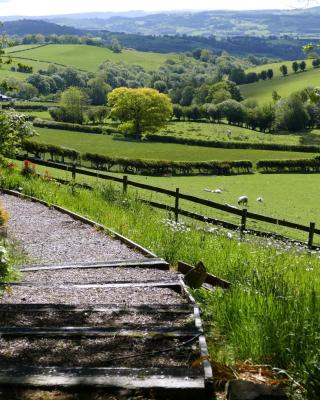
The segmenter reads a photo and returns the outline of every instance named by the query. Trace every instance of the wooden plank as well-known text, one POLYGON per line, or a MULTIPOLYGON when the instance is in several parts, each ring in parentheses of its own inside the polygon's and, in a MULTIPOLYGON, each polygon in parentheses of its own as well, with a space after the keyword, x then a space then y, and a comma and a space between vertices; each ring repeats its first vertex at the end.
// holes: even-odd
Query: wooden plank
MULTIPOLYGON (((209 284, 213 286, 217 286, 226 289, 230 288, 231 284, 231 283, 212 274, 207 273, 205 283, 209 284)), ((178 261, 178 271, 183 273, 184 275, 192 270, 195 267, 191 265, 182 261, 178 261)))
POLYGON ((135 267, 144 268, 152 268, 163 269, 167 270, 169 268, 169 264, 164 260, 160 258, 150 258, 148 259, 124 260, 119 260, 102 262, 84 263, 78 262, 72 263, 58 264, 35 264, 24 268, 20 268, 19 271, 24 272, 44 271, 48 270, 73 269, 108 268, 118 268, 116 267, 131 268, 135 267))
POLYGON ((86 306, 63 304, 23 304, 19 303, 15 304, 0 303, 0 313, 6 311, 19 312, 19 311, 32 313, 39 312, 48 312, 52 311, 67 312, 102 312, 116 312, 139 313, 144 313, 154 314, 163 313, 168 314, 172 313, 177 314, 189 314, 193 313, 193 306, 189 304, 183 304, 165 305, 161 304, 134 306, 119 306, 118 304, 114 304, 86 306))
POLYGON ((133 282, 105 283, 99 284, 101 283, 76 284, 60 284, 52 285, 37 283, 31 283, 26 282, 16 283, 0 283, 0 286, 19 287, 34 287, 46 289, 47 288, 52 288, 53 286, 58 289, 92 289, 97 288, 102 289, 106 289, 129 288, 127 289, 136 288, 167 288, 175 290, 181 290, 181 283, 179 279, 175 281, 165 281, 143 282, 133 282))
POLYGON ((144 184, 142 183, 129 180, 128 181, 128 185, 142 189, 148 190, 149 191, 153 191, 159 193, 165 194, 173 197, 176 195, 175 191, 170 190, 150 185, 144 184))
POLYGON ((134 329, 126 328, 128 329, 114 327, 110 328, 106 327, 47 327, 40 328, 36 327, 29 328, 13 327, 4 328, 0 326, 0 335, 5 338, 26 337, 56 338, 91 337, 124 337, 141 338, 155 340, 161 339, 188 338, 196 337, 200 332, 196 330, 187 330, 189 329, 181 330, 176 328, 166 327, 150 328, 146 327, 143 329, 134 329))
POLYGON ((188 200, 189 201, 198 204, 204 205, 213 208, 228 212, 228 213, 237 215, 241 216, 242 212, 242 210, 238 209, 209 200, 199 198, 189 195, 180 193, 180 199, 188 200))

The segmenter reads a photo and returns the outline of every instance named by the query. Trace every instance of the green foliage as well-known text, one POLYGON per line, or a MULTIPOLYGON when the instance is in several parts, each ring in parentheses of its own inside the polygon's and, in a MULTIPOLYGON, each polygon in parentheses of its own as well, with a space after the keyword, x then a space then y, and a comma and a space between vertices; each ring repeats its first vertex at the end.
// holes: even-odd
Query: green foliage
POLYGON ((262 172, 267 173, 320 173, 320 161, 317 157, 313 159, 279 160, 264 160, 258 161, 257 165, 256 165, 258 169, 262 172))
POLYGON ((108 97, 108 103, 111 108, 111 116, 112 118, 121 122, 120 128, 124 131, 139 138, 146 132, 153 132, 158 130, 165 126, 165 125, 172 114, 172 105, 170 99, 164 94, 162 94, 153 89, 138 89, 118 88, 111 92, 108 97))
POLYGON ((55 109, 51 110, 50 115, 58 121, 74 123, 81 124, 84 122, 85 112, 87 108, 88 104, 88 97, 85 92, 80 89, 76 87, 71 87, 63 92, 61 96, 60 107, 55 109))
POLYGON ((25 140, 35 134, 31 126, 23 115, 18 114, 13 111, 2 111, 0 114, 0 154, 7 156, 14 156, 21 148, 25 140))
POLYGON ((116 53, 121 53, 122 49, 122 47, 119 41, 116 37, 113 37, 111 43, 111 47, 110 47, 113 52, 116 53))
POLYGON ((301 99, 297 96, 291 96, 288 98, 282 99, 276 103, 275 110, 275 124, 276 128, 294 132, 300 131, 306 129, 307 126, 310 119, 309 115, 307 111, 306 106, 301 99))
POLYGON ((284 64, 280 66, 280 71, 284 77, 285 76, 288 74, 288 69, 286 65, 284 64))

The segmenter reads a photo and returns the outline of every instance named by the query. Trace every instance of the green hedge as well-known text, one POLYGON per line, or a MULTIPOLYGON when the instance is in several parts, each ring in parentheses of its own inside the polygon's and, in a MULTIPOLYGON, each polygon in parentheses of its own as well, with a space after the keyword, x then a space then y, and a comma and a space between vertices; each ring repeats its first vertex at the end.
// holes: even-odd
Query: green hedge
POLYGON ((257 167, 261 172, 266 173, 320 173, 320 157, 317 157, 313 159, 306 159, 284 160, 261 160, 257 163, 257 167))
POLYGON ((35 156, 36 158, 45 159, 47 154, 49 154, 51 159, 52 160, 65 163, 67 160, 71 162, 76 162, 80 160, 81 156, 79 152, 73 149, 63 147, 49 144, 43 144, 31 141, 26 141, 23 146, 23 148, 29 155, 29 153, 35 156))
POLYGON ((111 134, 116 133, 119 131, 112 127, 99 126, 95 126, 75 124, 55 121, 43 120, 37 118, 33 124, 35 127, 55 129, 72 131, 96 134, 111 134))
POLYGON ((90 163, 91 167, 96 169, 117 172, 147 175, 194 175, 198 174, 209 175, 226 175, 251 173, 253 165, 250 161, 226 161, 180 162, 161 160, 151 160, 133 159, 110 157, 98 154, 89 153, 81 154, 75 150, 53 145, 34 142, 30 141, 26 141, 24 145, 24 150, 28 153, 24 156, 28 159, 30 154, 36 158, 45 159, 49 155, 50 159, 59 162, 69 162, 81 164, 81 160, 90 163))
POLYGON ((249 149, 282 151, 303 152, 317 153, 320 152, 320 146, 302 145, 288 145, 284 144, 262 143, 237 142, 221 141, 208 141, 200 139, 187 138, 171 136, 165 136, 152 134, 146 136, 146 140, 154 142, 172 143, 189 145, 198 146, 211 147, 233 149, 249 149))
POLYGON ((42 104, 17 104, 5 103, 7 104, 2 104, 2 108, 5 109, 10 109, 12 108, 18 111, 47 111, 49 107, 42 104))

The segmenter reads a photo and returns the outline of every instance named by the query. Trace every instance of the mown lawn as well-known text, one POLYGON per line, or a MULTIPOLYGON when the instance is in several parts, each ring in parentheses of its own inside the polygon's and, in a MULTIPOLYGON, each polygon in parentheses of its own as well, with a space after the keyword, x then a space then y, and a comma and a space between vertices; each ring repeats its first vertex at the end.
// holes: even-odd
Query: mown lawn
POLYGON ((222 160, 250 160, 255 162, 261 159, 286 159, 309 158, 313 156, 311 153, 290 152, 243 149, 232 149, 212 148, 174 144, 132 141, 119 137, 81 133, 76 132, 43 128, 35 128, 40 135, 34 138, 37 142, 54 144, 75 149, 83 153, 86 152, 97 153, 111 156, 120 157, 164 160, 187 161, 222 160))

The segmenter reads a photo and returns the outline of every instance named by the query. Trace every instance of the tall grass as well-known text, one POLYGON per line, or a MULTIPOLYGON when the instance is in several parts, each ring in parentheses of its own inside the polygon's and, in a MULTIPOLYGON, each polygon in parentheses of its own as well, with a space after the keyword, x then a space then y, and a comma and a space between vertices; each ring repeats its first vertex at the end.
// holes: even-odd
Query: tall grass
POLYGON ((210 234, 205 226, 174 224, 166 215, 138 202, 134 197, 127 197, 119 193, 110 185, 96 187, 94 191, 81 190, 36 178, 25 179, 16 172, 9 172, 2 170, 0 177, 1 186, 13 189, 19 188, 25 193, 68 208, 110 227, 143 245, 174 264, 180 259, 192 263, 202 260, 209 271, 231 281, 233 285, 231 290, 225 292, 197 290, 195 294, 203 308, 212 359, 229 363, 250 359, 254 362, 267 364, 284 369, 301 382, 309 382, 309 388, 317 394, 320 384, 316 373, 320 365, 320 303, 319 299, 320 287, 320 255, 295 246, 283 246, 271 241, 247 241, 239 242, 236 237, 218 230, 210 234))

